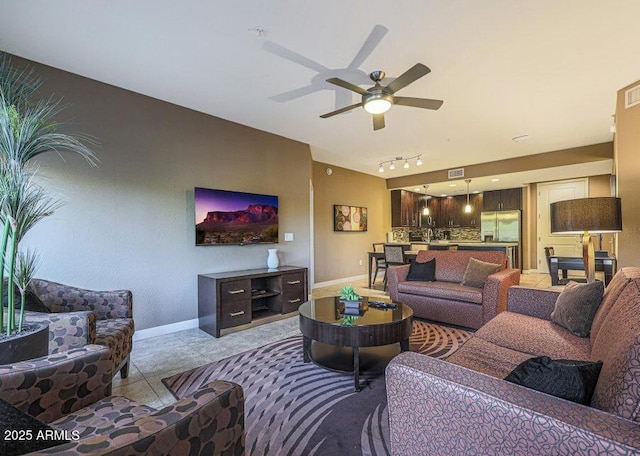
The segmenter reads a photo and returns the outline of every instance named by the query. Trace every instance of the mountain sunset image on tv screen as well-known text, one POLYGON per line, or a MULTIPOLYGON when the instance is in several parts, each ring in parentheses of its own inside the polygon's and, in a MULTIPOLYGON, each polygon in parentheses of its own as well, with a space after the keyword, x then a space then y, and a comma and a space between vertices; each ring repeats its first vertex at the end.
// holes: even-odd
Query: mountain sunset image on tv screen
POLYGON ((194 191, 195 195, 195 231, 196 245, 215 245, 234 244, 239 245, 263 243, 278 243, 278 196, 201 188, 196 187, 194 191))

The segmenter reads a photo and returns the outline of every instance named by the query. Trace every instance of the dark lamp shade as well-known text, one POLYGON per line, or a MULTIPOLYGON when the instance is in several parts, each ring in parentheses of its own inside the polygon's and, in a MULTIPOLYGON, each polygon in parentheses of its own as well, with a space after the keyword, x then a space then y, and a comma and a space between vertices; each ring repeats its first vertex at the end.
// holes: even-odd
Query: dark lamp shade
POLYGON ((585 232, 598 233, 605 233, 618 232, 622 231, 621 201, 620 198, 610 197, 598 197, 594 198, 588 198, 560 201, 550 204, 551 234, 581 234, 585 232))

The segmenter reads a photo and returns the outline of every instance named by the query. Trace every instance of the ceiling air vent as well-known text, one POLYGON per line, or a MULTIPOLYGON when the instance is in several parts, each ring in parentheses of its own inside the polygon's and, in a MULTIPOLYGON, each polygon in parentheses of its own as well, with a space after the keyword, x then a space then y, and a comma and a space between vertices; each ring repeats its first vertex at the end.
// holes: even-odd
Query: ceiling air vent
POLYGON ((640 104, 640 85, 630 89, 625 92, 625 109, 629 108, 635 105, 640 104))
POLYGON ((456 169, 448 170, 448 179, 456 179, 464 177, 464 168, 460 168, 456 169))

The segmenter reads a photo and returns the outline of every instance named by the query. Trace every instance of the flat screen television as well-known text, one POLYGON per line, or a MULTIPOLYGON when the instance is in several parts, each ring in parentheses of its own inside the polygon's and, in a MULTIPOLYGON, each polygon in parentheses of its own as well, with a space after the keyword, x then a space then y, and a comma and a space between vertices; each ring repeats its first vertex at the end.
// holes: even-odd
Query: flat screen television
POLYGON ((196 187, 194 191, 195 195, 195 239, 196 245, 240 245, 278 242, 278 197, 273 195, 266 195, 223 190, 200 188, 196 187))

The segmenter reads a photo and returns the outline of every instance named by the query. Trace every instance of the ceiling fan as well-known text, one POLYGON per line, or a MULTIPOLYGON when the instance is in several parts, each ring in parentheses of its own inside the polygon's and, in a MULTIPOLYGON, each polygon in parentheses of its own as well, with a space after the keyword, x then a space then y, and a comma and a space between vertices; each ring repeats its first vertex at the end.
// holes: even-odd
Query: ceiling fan
POLYGON ((320 118, 327 118, 362 106, 365 110, 373 115, 373 127, 375 131, 385 127, 384 112, 388 111, 393 104, 435 110, 439 109, 443 103, 442 99, 438 100, 408 97, 397 97, 395 93, 420 78, 428 74, 431 70, 419 62, 386 86, 380 85, 386 74, 382 71, 374 71, 368 76, 375 82, 374 86, 366 90, 356 85, 338 78, 331 78, 326 81, 360 94, 362 98, 361 102, 321 115, 320 118))

